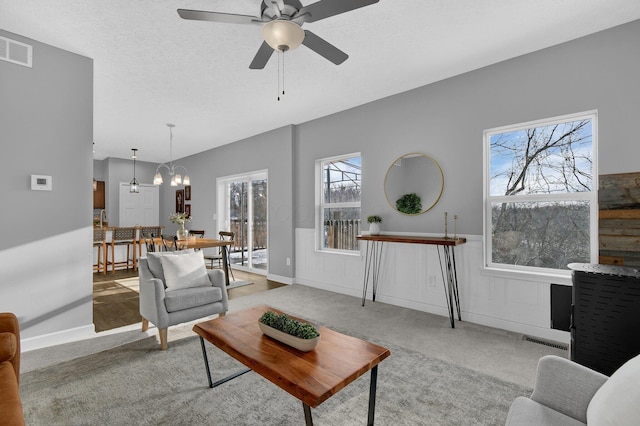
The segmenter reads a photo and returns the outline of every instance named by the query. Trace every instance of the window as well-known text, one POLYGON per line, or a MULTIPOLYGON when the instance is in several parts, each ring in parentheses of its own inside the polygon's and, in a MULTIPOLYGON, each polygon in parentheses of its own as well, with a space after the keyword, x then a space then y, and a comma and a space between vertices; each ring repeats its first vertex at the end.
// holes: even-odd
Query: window
POLYGON ((316 167, 317 173, 319 207, 318 212, 318 225, 319 245, 321 250, 344 251, 359 251, 359 245, 356 237, 360 232, 361 202, 361 158, 359 153, 350 155, 319 160, 316 167))
POLYGON ((490 267, 529 271, 548 272, 567 269, 569 262, 594 262, 597 249, 597 203, 595 159, 597 132, 596 112, 568 116, 488 130, 484 132, 485 154, 485 265, 490 267))

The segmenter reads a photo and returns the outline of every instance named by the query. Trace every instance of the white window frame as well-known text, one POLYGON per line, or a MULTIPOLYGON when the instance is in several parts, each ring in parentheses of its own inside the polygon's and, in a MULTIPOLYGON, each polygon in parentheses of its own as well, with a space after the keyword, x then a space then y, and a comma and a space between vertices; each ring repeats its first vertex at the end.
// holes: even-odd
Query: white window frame
MULTIPOLYGON (((362 215, 361 202, 355 202, 333 203, 326 204, 324 200, 323 175, 323 168, 322 164, 328 161, 337 161, 349 158, 359 157, 362 163, 362 156, 360 152, 353 153, 318 159, 315 163, 315 196, 316 204, 315 208, 316 214, 316 241, 315 246, 317 251, 328 253, 333 253, 351 255, 360 255, 360 250, 348 250, 329 248, 325 248, 323 242, 324 225, 323 220, 324 208, 360 208, 362 215)), ((361 174, 361 185, 362 183, 362 172, 361 174)))
POLYGON ((598 160, 598 117, 597 110, 588 111, 489 129, 483 131, 483 147, 484 153, 483 170, 483 190, 484 194, 483 225, 484 247, 483 260, 484 270, 493 273, 497 272, 549 276, 570 277, 571 271, 569 270, 494 263, 491 259, 492 253, 492 238, 491 207, 494 202, 542 202, 549 201, 553 202, 582 200, 590 202, 590 263, 597 263, 598 259, 598 160), (546 126, 561 123, 582 120, 591 119, 592 127, 592 188, 590 192, 540 194, 507 196, 490 196, 490 169, 491 147, 490 142, 491 136, 496 134, 546 126))

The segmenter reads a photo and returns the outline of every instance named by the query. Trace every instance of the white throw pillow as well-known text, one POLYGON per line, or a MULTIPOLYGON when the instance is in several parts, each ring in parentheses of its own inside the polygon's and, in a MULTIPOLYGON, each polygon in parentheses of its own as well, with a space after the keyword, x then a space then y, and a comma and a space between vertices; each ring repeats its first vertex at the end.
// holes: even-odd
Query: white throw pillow
MULTIPOLYGON (((152 275, 156 278, 160 279, 165 283, 165 279, 161 262, 160 258, 164 256, 183 255, 193 253, 195 249, 188 249, 184 250, 174 251, 152 252, 147 253, 147 264, 150 271, 152 275)), ((166 282, 165 285, 166 288, 166 282)))
POLYGON ((640 354, 625 363, 618 369, 611 376, 595 394, 588 406, 587 413, 587 422, 589 426, 618 425, 616 426, 638 425, 640 421, 640 354))
POLYGON ((164 256, 160 257, 165 278, 165 284, 167 291, 204 286, 211 286, 205 265, 202 251, 176 256, 164 256))

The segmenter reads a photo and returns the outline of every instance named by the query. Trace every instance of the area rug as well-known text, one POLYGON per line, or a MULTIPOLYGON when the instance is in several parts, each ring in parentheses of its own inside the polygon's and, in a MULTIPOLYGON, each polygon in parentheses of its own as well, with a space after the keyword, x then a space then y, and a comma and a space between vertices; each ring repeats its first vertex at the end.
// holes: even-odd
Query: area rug
MULTIPOLYGON (((251 372, 213 389, 208 388, 199 340, 196 335, 171 342, 167 351, 160 351, 155 338, 149 338, 60 364, 32 371, 21 376, 21 392, 26 423, 34 425, 91 425, 98 424, 121 425, 202 425, 206 424, 237 425, 304 425, 302 403, 255 373, 251 372)), ((510 404, 517 396, 530 394, 530 389, 398 346, 377 342, 391 349, 391 356, 379 365, 375 419, 377 425, 503 425, 510 404)), ((336 426, 366 423, 370 375, 367 373, 312 411, 315 424, 336 426)), ((215 380, 231 374, 242 366, 220 350, 207 343, 209 358, 215 380)))

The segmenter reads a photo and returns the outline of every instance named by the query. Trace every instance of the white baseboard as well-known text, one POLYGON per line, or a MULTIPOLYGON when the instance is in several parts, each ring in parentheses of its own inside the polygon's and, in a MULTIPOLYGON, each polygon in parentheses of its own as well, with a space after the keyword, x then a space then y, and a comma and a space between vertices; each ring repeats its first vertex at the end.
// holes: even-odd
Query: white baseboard
POLYGON ((293 278, 289 277, 281 276, 273 274, 267 274, 267 279, 270 280, 289 285, 295 284, 293 278))
POLYGON ((522 334, 554 341, 557 342, 569 344, 571 336, 569 332, 547 328, 537 327, 532 325, 524 324, 486 316, 462 312, 462 318, 468 322, 509 331, 522 334))
MULTIPOLYGON (((542 338, 562 343, 570 343, 570 336, 569 332, 538 327, 526 324, 518 323, 502 319, 480 315, 462 311, 461 314, 463 322, 467 322, 508 331, 542 338)), ((446 307, 418 302, 394 297, 387 295, 378 294, 376 298, 376 302, 384 303, 441 316, 448 318, 448 312, 446 307)), ((339 286, 334 286, 329 284, 307 280, 297 279, 295 283, 303 285, 359 298, 362 299, 362 293, 339 286)), ((365 304, 374 303, 371 299, 372 293, 368 292, 365 304)), ((458 322, 456 315, 455 321, 458 322)))
POLYGON ((96 336, 95 328, 93 324, 43 335, 37 336, 31 338, 21 339, 21 351, 25 352, 66 343, 93 338, 96 336))

